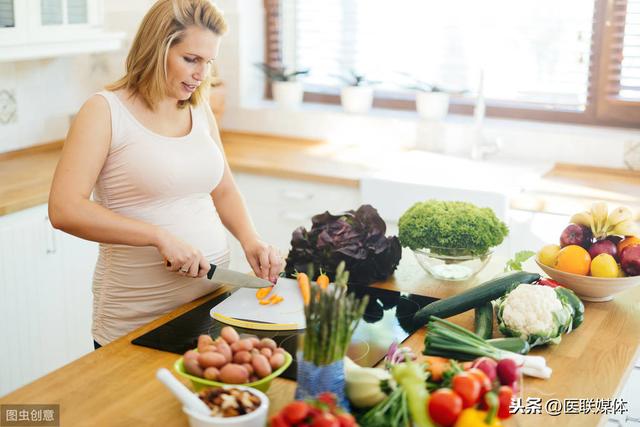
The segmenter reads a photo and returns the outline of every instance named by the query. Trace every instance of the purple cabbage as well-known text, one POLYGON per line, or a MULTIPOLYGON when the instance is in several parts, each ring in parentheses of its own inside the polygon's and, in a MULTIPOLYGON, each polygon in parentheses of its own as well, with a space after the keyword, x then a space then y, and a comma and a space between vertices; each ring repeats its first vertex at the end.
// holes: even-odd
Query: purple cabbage
POLYGON ((291 249, 286 260, 285 274, 291 278, 296 271, 307 272, 310 263, 316 273, 321 267, 333 281, 336 267, 343 259, 350 274, 349 283, 364 285, 385 280, 395 271, 401 257, 401 247, 397 236, 385 237, 386 225, 375 208, 369 205, 363 205, 356 210, 351 210, 335 216, 327 212, 313 216, 311 229, 307 230, 303 227, 298 227, 292 234, 291 249))

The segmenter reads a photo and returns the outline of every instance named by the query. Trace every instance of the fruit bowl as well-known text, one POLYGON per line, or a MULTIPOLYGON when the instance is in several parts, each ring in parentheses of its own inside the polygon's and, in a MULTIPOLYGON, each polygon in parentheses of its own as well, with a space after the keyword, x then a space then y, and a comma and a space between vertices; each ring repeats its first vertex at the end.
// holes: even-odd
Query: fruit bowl
POLYGON ((493 253, 491 250, 482 255, 462 255, 465 250, 452 248, 425 248, 413 250, 415 256, 419 264, 428 274, 437 279, 445 281, 464 281, 473 277, 487 265, 493 253))
POLYGON ((624 291, 640 284, 640 276, 633 276, 614 278, 605 278, 581 275, 564 272, 543 264, 536 258, 536 263, 547 275, 567 288, 571 289, 582 299, 586 301, 597 302, 603 302, 612 300, 614 294, 624 291))
POLYGON ((177 360, 174 364, 174 370, 180 375, 190 380, 195 390, 198 391, 205 387, 237 386, 236 385, 254 388, 263 392, 266 392, 270 386, 272 380, 280 375, 289 367, 293 360, 291 354, 284 352, 285 360, 283 365, 279 368, 275 370, 269 375, 256 381, 242 384, 229 384, 205 379, 191 374, 186 371, 182 357, 177 360))

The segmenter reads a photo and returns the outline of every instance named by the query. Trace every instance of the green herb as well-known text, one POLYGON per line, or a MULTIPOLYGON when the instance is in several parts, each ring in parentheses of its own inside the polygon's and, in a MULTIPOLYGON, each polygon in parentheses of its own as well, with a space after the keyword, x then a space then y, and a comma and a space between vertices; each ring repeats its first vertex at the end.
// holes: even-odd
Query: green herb
POLYGON ((388 427, 390 426, 405 427, 410 427, 410 418, 407 400, 406 391, 401 387, 396 387, 386 398, 364 414, 358 421, 360 425, 370 427, 388 427))
POLYGON ((317 365, 328 365, 344 358, 353 333, 361 318, 368 303, 368 295, 358 300, 353 293, 349 294, 346 284, 348 276, 343 265, 335 285, 324 290, 315 283, 311 284, 309 304, 305 307, 306 327, 304 342, 304 359, 317 365))
POLYGON ((504 271, 522 271, 522 263, 530 258, 535 255, 535 252, 526 250, 520 251, 515 254, 513 258, 507 261, 504 271))
POLYGON ((470 203, 430 200, 417 203, 407 210, 399 219, 399 239, 402 246, 417 249, 430 248, 433 252, 443 255, 485 255, 491 247, 499 245, 508 234, 508 228, 501 220, 497 218, 492 209, 478 207, 470 203))

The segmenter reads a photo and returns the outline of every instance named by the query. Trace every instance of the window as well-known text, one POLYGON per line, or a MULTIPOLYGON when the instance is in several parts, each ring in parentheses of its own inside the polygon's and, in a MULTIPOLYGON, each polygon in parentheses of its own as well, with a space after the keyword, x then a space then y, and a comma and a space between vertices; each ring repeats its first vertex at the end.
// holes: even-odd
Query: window
POLYGON ((419 81, 462 93, 453 98, 451 112, 471 113, 478 88, 482 85, 488 115, 505 117, 640 127, 640 0, 487 0, 480 2, 469 0, 450 0, 446 2, 431 0, 326 0, 322 2, 299 0, 265 0, 267 23, 267 60, 274 65, 284 65, 291 68, 308 68, 312 71, 305 81, 305 99, 324 102, 337 102, 341 76, 346 76, 351 70, 382 82, 376 86, 376 106, 413 109, 413 92, 408 88, 419 81))
POLYGON ((0 28, 6 28, 15 27, 15 19, 13 5, 13 0, 0 0, 0 28))
POLYGON ((41 0, 41 21, 43 26, 50 25, 77 24, 86 24, 88 21, 87 6, 87 0, 41 0))

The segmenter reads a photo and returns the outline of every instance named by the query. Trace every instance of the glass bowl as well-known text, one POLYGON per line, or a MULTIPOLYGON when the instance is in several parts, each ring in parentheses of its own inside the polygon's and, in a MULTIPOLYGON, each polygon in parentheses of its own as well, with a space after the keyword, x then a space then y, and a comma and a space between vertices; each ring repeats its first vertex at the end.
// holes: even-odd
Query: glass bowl
POLYGON ((456 248, 425 248, 421 249, 413 250, 415 257, 422 268, 430 275, 436 279, 446 281, 463 281, 471 279, 487 265, 493 253, 492 249, 481 255, 464 255, 465 250, 456 248))

